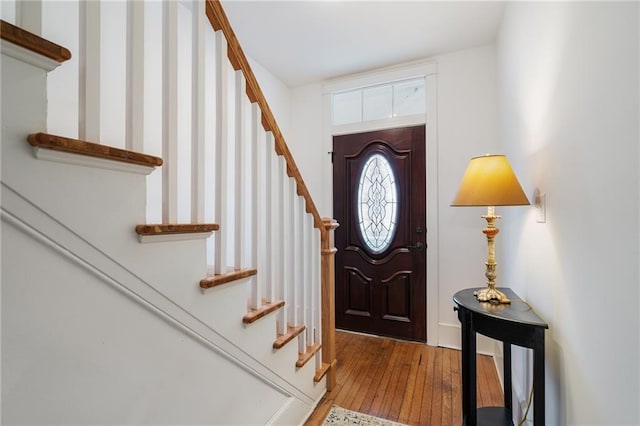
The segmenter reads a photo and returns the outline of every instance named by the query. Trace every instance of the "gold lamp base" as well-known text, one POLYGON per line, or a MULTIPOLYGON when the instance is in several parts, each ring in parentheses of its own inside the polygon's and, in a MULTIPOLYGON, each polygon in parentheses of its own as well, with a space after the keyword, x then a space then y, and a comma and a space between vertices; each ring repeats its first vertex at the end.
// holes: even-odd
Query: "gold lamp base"
POLYGON ((497 289, 488 287, 478 291, 474 292, 474 294, 479 302, 487 302, 503 304, 510 304, 511 302, 506 295, 497 289))
POLYGON ((495 208, 492 206, 488 206, 486 215, 481 216, 487 221, 487 226, 482 232, 487 236, 488 250, 488 255, 485 275, 487 279, 487 288, 474 292, 479 302, 489 302, 503 304, 509 304, 510 302, 506 295, 495 288, 496 271, 495 252, 495 245, 494 238, 499 233, 499 229, 495 225, 496 220, 502 217, 495 214, 495 208))

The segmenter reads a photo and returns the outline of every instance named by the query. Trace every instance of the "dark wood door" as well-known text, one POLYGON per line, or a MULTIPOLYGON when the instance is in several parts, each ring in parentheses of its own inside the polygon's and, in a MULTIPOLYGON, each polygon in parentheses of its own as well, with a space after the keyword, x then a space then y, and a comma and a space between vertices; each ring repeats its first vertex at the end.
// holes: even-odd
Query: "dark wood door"
POLYGON ((344 329, 426 342, 426 206, 425 125, 333 137, 334 216, 340 224, 335 234, 336 254, 336 328, 344 329))

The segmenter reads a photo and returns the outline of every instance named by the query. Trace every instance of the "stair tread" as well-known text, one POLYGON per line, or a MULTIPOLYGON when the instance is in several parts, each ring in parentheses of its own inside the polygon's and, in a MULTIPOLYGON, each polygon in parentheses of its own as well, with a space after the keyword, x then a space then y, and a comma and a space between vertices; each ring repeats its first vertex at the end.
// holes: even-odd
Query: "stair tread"
POLYGON ((281 300, 270 302, 264 304, 259 308, 253 309, 247 314, 243 318, 243 322, 246 324, 250 324, 267 315, 277 310, 285 305, 285 301, 281 300))
POLYGON ((42 148, 99 158, 150 167, 160 167, 163 163, 162 158, 136 152, 71 138, 43 133, 36 133, 28 136, 28 141, 32 146, 42 148))
POLYGON ((331 366, 331 364, 327 363, 322 363, 321 367, 317 369, 316 370, 314 377, 314 382, 318 382, 326 375, 328 371, 331 366))
POLYGON ((140 235, 160 235, 184 233, 192 233, 211 232, 219 229, 219 224, 146 224, 144 225, 137 225, 135 229, 136 233, 140 235))
POLYGON ((29 50, 59 62, 64 62, 71 59, 71 53, 68 49, 21 28, 3 20, 2 19, 0 33, 1 38, 29 50))
POLYGON ((299 368, 303 367, 321 348, 321 343, 316 343, 306 347, 306 352, 298 354, 298 359, 296 363, 296 367, 299 368))
POLYGON ((246 268, 232 271, 224 274, 220 274, 209 276, 205 278, 200 281, 200 288, 207 289, 244 278, 258 274, 256 268, 246 268))
POLYGON ((299 335, 306 329, 306 325, 301 325, 296 327, 290 326, 287 327, 287 332, 284 334, 278 334, 276 339, 273 344, 273 349, 279 349, 286 345, 289 342, 299 335))

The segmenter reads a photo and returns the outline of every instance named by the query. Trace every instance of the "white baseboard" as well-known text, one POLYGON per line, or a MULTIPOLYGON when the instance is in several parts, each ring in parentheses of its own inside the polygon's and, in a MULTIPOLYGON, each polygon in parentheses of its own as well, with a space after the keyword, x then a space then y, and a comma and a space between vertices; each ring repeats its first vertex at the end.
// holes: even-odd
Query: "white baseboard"
POLYGON ((298 399, 291 397, 285 403, 265 424, 268 425, 294 425, 298 424, 302 426, 317 404, 317 400, 312 406, 303 403, 298 399))
POLYGON ((504 359, 503 355, 502 346, 499 341, 494 341, 494 362, 499 379, 503 392, 504 390, 504 367, 503 363, 504 359))

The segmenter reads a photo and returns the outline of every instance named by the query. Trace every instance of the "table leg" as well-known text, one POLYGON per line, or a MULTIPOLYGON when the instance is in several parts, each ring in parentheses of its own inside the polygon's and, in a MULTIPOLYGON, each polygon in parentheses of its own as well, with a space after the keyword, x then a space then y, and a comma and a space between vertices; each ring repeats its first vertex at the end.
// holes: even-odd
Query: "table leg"
POLYGON ((544 329, 536 329, 534 337, 534 354, 533 373, 534 395, 533 403, 534 407, 534 426, 545 426, 545 352, 544 329))
POLYGON ((511 352, 511 344, 507 342, 503 342, 503 375, 504 401, 504 405, 511 413, 512 409, 512 385, 511 352))
POLYGON ((476 426, 477 422, 476 401, 477 396, 476 379, 476 342, 475 333, 472 329, 471 322, 471 316, 465 309, 460 309, 460 316, 462 330, 462 403, 463 425, 470 426, 476 426))

